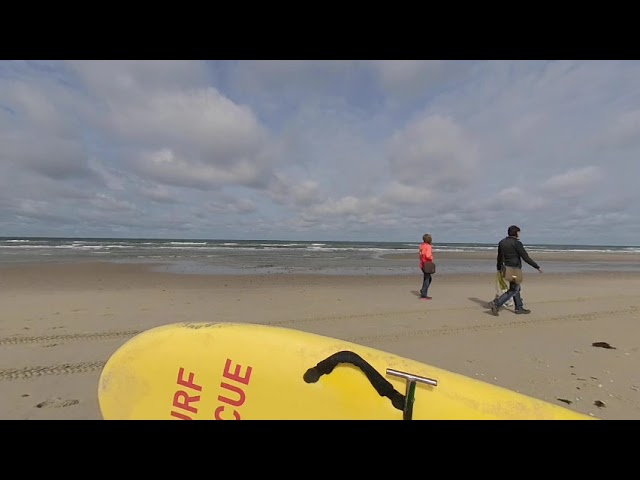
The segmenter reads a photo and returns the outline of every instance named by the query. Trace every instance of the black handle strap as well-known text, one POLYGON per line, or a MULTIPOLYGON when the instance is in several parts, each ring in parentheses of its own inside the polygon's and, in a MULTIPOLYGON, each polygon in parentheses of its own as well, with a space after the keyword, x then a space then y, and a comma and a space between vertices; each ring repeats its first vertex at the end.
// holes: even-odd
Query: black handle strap
POLYGON ((357 354, 351 351, 340 351, 328 357, 320 362, 314 367, 308 369, 304 374, 303 378, 306 383, 316 383, 322 375, 330 374, 337 365, 341 363, 349 363, 361 369, 371 384, 380 396, 387 397, 395 408, 404 412, 405 404, 405 396, 395 390, 392 384, 388 381, 367 362, 357 354))

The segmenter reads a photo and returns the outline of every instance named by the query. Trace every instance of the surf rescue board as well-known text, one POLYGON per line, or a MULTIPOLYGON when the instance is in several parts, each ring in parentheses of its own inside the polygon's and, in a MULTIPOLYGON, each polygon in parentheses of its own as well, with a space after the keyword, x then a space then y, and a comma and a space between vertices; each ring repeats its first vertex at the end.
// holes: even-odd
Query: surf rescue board
POLYGON ((456 419, 595 419, 563 407, 443 369, 372 348, 333 338, 275 326, 237 323, 179 323, 154 328, 137 335, 118 348, 105 364, 99 380, 98 397, 101 414, 107 420, 192 419, 196 420, 311 419, 445 420, 456 419))

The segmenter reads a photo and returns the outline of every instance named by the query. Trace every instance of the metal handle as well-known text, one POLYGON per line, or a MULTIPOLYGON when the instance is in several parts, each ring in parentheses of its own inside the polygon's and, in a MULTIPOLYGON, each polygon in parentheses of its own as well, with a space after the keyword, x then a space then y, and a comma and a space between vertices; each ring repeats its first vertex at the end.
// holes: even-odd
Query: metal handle
POLYGON ((387 374, 403 378, 407 381, 406 386, 405 402, 404 406, 403 415, 403 420, 411 420, 413 413, 413 406, 415 399, 415 394, 416 382, 427 384, 434 387, 438 385, 437 380, 400 371, 393 369, 387 368, 386 372, 387 374))
POLYGON ((427 384, 436 387, 438 384, 437 380, 408 373, 388 368, 386 371, 386 374, 396 376, 402 378, 411 382, 417 382, 427 384))

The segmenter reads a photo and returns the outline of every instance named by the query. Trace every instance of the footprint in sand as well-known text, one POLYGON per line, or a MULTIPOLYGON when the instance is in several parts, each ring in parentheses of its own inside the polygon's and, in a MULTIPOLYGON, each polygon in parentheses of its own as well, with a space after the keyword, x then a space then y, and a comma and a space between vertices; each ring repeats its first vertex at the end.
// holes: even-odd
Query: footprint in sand
POLYGON ((62 408, 71 406, 79 404, 79 400, 73 399, 65 400, 58 397, 52 399, 48 399, 36 405, 36 408, 62 408))

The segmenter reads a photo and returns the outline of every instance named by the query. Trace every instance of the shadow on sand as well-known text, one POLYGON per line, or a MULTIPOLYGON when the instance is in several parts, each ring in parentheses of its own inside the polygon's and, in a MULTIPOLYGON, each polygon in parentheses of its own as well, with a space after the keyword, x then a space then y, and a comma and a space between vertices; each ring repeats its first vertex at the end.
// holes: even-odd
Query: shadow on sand
POLYGON ((469 300, 476 303, 484 308, 485 310, 483 313, 487 315, 493 316, 493 314, 490 309, 489 302, 485 300, 479 299, 475 297, 468 297, 468 301, 469 300))
POLYGON ((490 309, 489 302, 485 300, 479 299, 475 297, 470 297, 467 299, 476 303, 486 309, 490 309))

